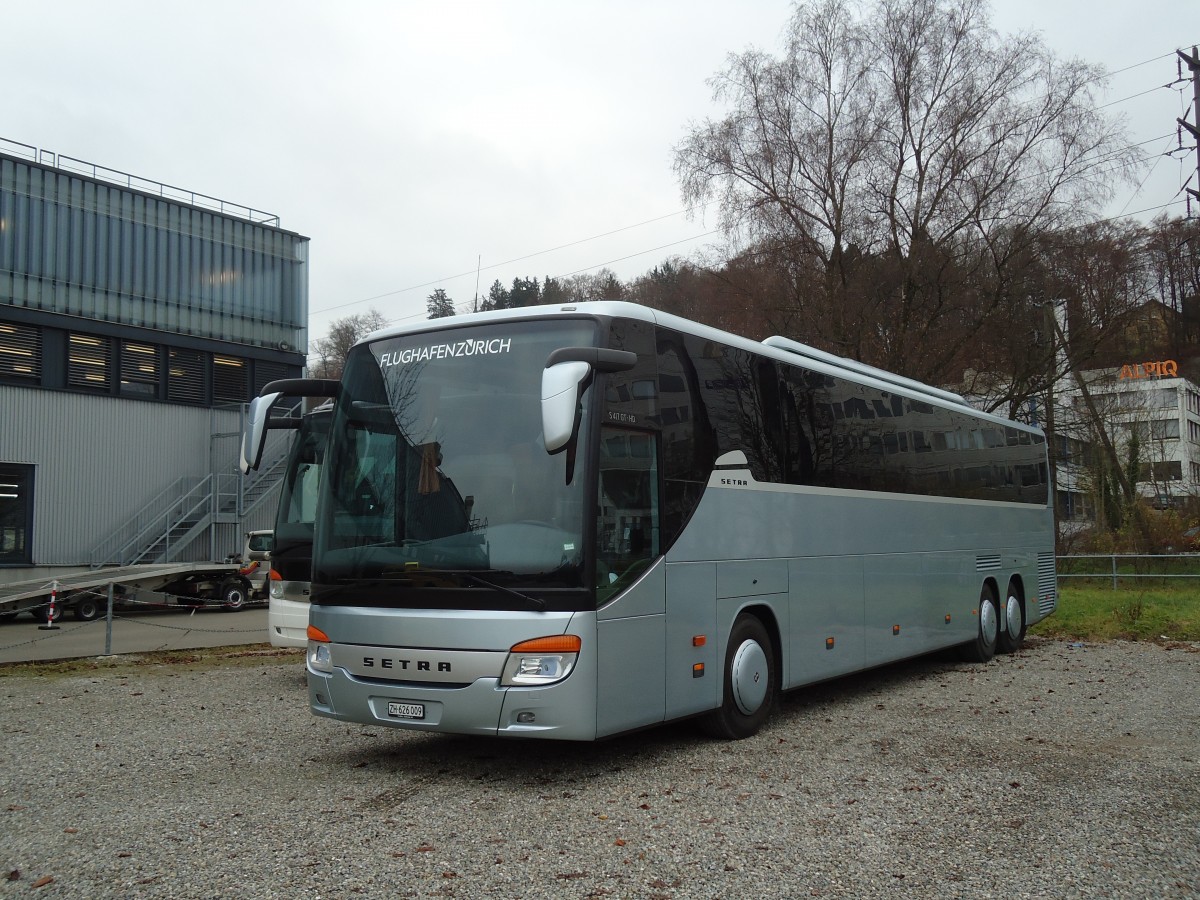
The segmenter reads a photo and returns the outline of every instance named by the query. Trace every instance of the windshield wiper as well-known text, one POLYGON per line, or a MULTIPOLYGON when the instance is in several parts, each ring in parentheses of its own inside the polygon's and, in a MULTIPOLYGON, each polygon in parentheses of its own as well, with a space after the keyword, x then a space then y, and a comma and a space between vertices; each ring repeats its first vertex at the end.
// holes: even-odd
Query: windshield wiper
POLYGON ((544 611, 546 606, 543 600, 524 593, 489 581, 467 572, 459 572, 460 577, 471 583, 491 589, 523 600, 530 604, 539 611, 544 611))

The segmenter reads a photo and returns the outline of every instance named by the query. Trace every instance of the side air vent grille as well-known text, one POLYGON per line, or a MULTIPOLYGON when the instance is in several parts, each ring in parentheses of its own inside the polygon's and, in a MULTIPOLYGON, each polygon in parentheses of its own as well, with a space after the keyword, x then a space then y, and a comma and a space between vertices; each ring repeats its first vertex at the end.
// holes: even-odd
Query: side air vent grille
POLYGON ((1038 558, 1037 583, 1037 595, 1039 599, 1039 609, 1042 615, 1048 615, 1055 610, 1057 603, 1057 584, 1055 558, 1053 553, 1039 553, 1038 558))
POLYGON ((977 556, 977 571, 994 571, 1000 569, 1001 561, 999 554, 990 554, 986 555, 981 555, 977 556))

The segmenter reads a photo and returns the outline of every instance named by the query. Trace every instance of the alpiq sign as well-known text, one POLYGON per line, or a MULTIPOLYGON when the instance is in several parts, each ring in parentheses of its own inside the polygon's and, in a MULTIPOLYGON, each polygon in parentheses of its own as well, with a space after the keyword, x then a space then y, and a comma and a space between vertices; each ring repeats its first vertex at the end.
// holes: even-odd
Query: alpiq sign
POLYGON ((1163 361, 1149 362, 1122 366, 1120 373, 1120 379, 1135 379, 1165 377, 1176 377, 1178 373, 1178 366, 1175 360, 1164 360, 1163 361))

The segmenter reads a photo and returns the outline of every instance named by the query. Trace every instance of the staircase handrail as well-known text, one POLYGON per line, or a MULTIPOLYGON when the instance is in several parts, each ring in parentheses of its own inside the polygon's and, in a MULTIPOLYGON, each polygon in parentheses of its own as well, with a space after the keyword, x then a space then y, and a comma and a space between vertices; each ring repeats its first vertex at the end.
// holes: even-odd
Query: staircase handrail
MULTIPOLYGON (((181 476, 149 501, 124 524, 93 547, 86 557, 92 567, 114 564, 123 565, 131 564, 131 560, 140 560, 165 539, 169 548, 170 533, 200 508, 204 514, 227 513, 243 518, 269 495, 285 463, 290 445, 290 431, 274 432, 268 440, 263 462, 253 476, 235 475, 240 447, 217 471, 228 473, 218 477, 211 474, 181 476), (247 505, 244 500, 248 490, 265 481, 268 488, 247 505), (222 483, 236 480, 235 489, 227 491, 222 489, 222 483), (192 495, 202 490, 203 497, 190 501, 192 495)), ((297 414, 300 409, 298 405, 282 412, 297 414)))
POLYGON ((211 475, 191 476, 192 485, 189 489, 156 512, 139 531, 110 553, 108 560, 101 560, 99 564, 129 565, 143 558, 148 550, 157 544, 190 513, 199 505, 204 505, 211 492, 211 475))
MULTIPOLYGON (((173 559, 173 553, 196 538, 194 526, 209 516, 209 509, 212 494, 211 485, 201 485, 201 489, 185 498, 174 515, 165 515, 162 527, 157 537, 132 555, 127 564, 163 561, 173 559), (182 539, 173 546, 172 539, 172 532, 186 524, 190 526, 184 534, 182 539), (150 560, 145 559, 151 552, 155 551, 155 558, 150 560)), ((213 476, 207 476, 205 480, 209 481, 213 476)))
POLYGON ((161 516, 164 510, 168 509, 195 488, 204 477, 199 475, 185 475, 179 477, 146 503, 122 526, 109 534, 89 551, 87 558, 92 567, 111 564, 117 554, 117 548, 123 549, 130 542, 152 529, 154 524, 161 516))

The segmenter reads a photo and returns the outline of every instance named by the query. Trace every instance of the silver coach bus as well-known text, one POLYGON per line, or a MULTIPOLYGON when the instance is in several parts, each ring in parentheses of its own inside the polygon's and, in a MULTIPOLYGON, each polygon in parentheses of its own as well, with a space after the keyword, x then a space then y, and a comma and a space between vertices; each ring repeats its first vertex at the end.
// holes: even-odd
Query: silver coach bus
POLYGON ((468 734, 589 740, 693 716, 713 735, 741 739, 763 726, 778 692, 954 645, 977 662, 1018 648, 1027 627, 1055 610, 1056 585, 1045 437, 1039 429, 976 411, 957 396, 776 337, 758 343, 631 303, 597 302, 459 316, 376 332, 351 351, 336 400, 315 522, 307 664, 310 706, 317 715, 374 725, 468 734))

